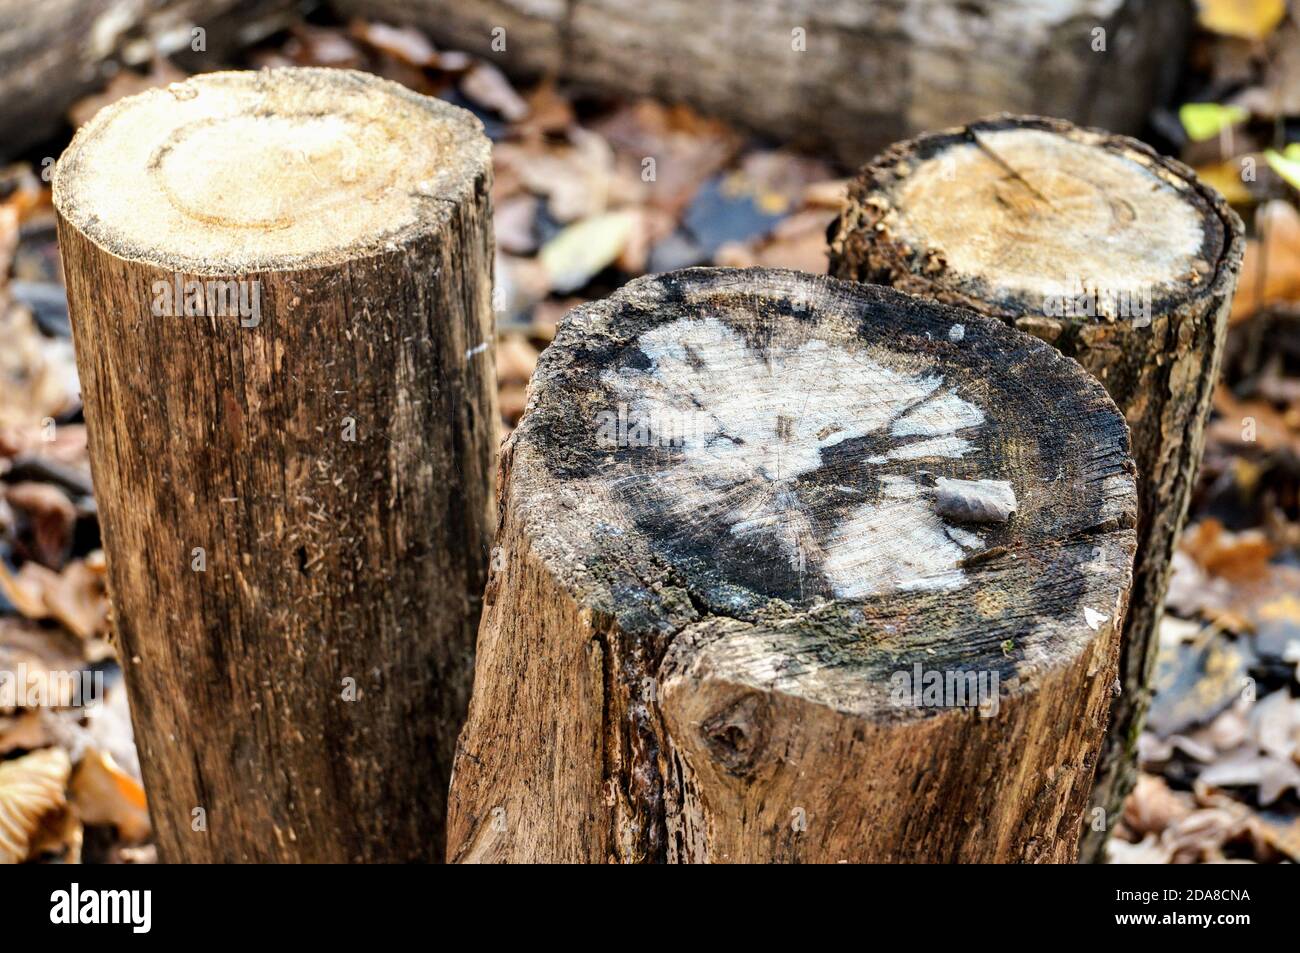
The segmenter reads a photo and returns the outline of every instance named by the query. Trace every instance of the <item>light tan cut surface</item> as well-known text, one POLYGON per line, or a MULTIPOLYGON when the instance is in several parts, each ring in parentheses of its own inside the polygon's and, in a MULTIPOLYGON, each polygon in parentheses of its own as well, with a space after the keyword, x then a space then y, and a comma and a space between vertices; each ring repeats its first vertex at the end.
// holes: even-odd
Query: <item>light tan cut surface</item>
POLYGON ((81 130, 57 166, 54 198, 62 215, 102 247, 120 257, 198 273, 232 273, 328 266, 400 244, 444 219, 456 198, 473 185, 470 171, 481 163, 464 161, 489 147, 477 121, 467 112, 370 75, 341 70, 299 69, 207 74, 120 101, 102 111, 81 130))
POLYGON ((897 238, 939 251, 956 276, 985 279, 994 274, 1003 290, 1027 296, 1076 295, 1086 291, 1154 293, 1184 279, 1200 255, 1205 228, 1196 206, 1188 202, 1166 170, 1133 156, 1100 150, 1093 145, 1039 129, 1010 129, 978 132, 978 142, 955 145, 920 163, 901 186, 898 198, 897 238))

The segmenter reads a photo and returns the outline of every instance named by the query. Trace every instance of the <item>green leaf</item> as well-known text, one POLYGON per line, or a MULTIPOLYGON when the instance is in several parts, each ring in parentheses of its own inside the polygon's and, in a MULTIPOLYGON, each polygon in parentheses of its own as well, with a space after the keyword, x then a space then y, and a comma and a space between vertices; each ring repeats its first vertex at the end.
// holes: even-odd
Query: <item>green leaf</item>
POLYGON ((1294 188, 1300 191, 1300 143, 1291 143, 1282 153, 1272 149, 1266 150, 1264 154, 1266 160, 1272 169, 1282 178, 1294 188))
POLYGON ((1249 117, 1249 112, 1240 106, 1226 106, 1214 103, 1188 103, 1179 108, 1179 118, 1190 139, 1195 142, 1201 142, 1214 138, 1225 128, 1244 121, 1249 117))

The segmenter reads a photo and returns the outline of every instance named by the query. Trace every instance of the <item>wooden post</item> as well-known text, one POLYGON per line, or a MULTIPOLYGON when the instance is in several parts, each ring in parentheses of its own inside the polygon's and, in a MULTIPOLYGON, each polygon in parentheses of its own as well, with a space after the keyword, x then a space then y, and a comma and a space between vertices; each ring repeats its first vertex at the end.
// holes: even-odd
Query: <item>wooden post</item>
POLYGON ((162 856, 171 861, 378 861, 440 858, 450 760, 467 696, 491 527, 491 467, 495 446, 489 143, 470 114, 373 76, 337 69, 213 73, 116 103, 83 128, 58 163, 54 191, 115 617, 147 790, 162 856))
POLYGON ((1133 783, 1137 735, 1150 699, 1150 680, 1171 559, 1193 485, 1243 249, 1241 222, 1216 192, 1200 183, 1189 169, 1133 140, 1040 118, 999 117, 896 145, 865 167, 855 180, 831 243, 831 273, 839 277, 881 283, 977 310, 1037 335, 1080 362, 1104 384, 1130 426, 1140 494, 1137 559, 1109 733, 1085 830, 1084 860, 1099 860, 1104 839, 1133 783))
POLYGON ((1136 501, 1123 421, 1099 385, 1047 345, 980 316, 879 288, 782 271, 694 269, 640 280, 571 314, 534 372, 528 411, 501 454, 499 525, 480 636, 474 694, 457 752, 449 810, 450 861, 1061 861, 1073 858, 1114 675, 1118 630, 1129 589, 1136 501))

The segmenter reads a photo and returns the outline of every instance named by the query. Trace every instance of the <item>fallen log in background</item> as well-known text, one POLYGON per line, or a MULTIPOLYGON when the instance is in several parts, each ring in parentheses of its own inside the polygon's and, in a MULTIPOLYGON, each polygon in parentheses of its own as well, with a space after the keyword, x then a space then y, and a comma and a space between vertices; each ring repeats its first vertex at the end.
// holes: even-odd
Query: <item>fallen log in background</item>
POLYGON ((155 56, 191 51, 193 27, 205 29, 203 54, 210 69, 224 54, 250 45, 283 24, 293 4, 288 0, 41 0, 0 0, 0 157, 10 158, 56 134, 67 123, 66 112, 80 97, 103 86, 120 64, 137 65, 155 56))
POLYGON ((82 129, 58 164, 54 192, 118 639, 161 857, 171 861, 362 861, 440 859, 450 758, 467 699, 492 521, 490 487, 497 421, 493 360, 489 143, 467 112, 367 74, 323 69, 209 74, 113 104, 82 129))
POLYGON ((1135 493, 1123 422, 1100 385, 1045 344, 977 315, 882 289, 783 271, 697 269, 634 281, 606 300, 575 309, 537 365, 527 412, 501 454, 499 520, 469 716, 458 746, 449 807, 449 861, 1070 861, 1105 725, 1134 544, 1135 493), (965 684, 965 696, 931 693, 936 672, 946 692, 965 684))
POLYGON ((1151 698, 1151 676, 1171 560, 1193 486, 1243 250, 1242 223, 1216 192, 1199 183, 1189 169, 1132 140, 1047 119, 1000 117, 895 145, 865 167, 851 185, 848 201, 832 236, 830 272, 838 277, 885 284, 977 310, 1041 337, 1081 363, 1105 385, 1130 426, 1139 479, 1140 511, 1133 597, 1125 626, 1118 687, 1094 801, 1109 819, 1098 831, 1089 817, 1084 859, 1099 860, 1104 838, 1134 780, 1137 733, 1151 698))
POLYGON ((689 0, 584 0, 540 2, 533 0, 335 0, 334 7, 344 13, 416 25, 439 43, 483 55, 519 76, 550 74, 599 93, 640 94, 681 102, 805 147, 829 152, 857 165, 896 138, 1005 110, 1049 114, 1135 133, 1177 79, 1191 15, 1190 5, 1166 0, 1072 0, 1046 5, 1034 0, 834 0, 727 0, 703 4, 689 0))
MULTIPOLYGON (((517 76, 555 75, 596 93, 643 95, 682 102, 806 148, 827 151, 855 165, 896 138, 1003 110, 1043 113, 1135 133, 1177 80, 1191 17, 1189 5, 1175 0, 1071 0, 1046 6, 1034 0, 872 0, 729 1, 707 4, 670 0, 648 5, 622 0, 546 0, 330 0, 337 13, 415 25, 441 44, 484 55, 517 76)), ((223 55, 248 46, 288 20, 294 4, 285 0, 0 0, 0 155, 12 156, 56 133, 75 99, 101 86, 118 63, 140 64, 153 53, 186 52, 194 24, 208 29, 208 50, 186 62, 188 69, 213 68, 223 55)))

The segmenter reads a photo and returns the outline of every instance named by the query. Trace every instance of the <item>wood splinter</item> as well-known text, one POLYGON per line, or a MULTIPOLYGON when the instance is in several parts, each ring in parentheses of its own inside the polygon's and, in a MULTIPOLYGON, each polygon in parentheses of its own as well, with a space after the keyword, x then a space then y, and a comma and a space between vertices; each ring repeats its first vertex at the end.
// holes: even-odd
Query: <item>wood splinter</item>
POLYGON ((940 515, 961 521, 977 523, 1005 523, 1016 512, 1016 500, 1014 491, 1009 481, 986 480, 957 480, 940 477, 936 482, 936 510, 940 515))

